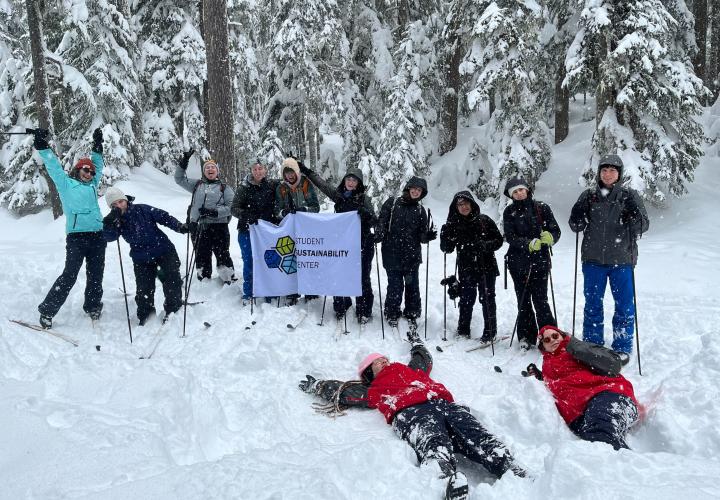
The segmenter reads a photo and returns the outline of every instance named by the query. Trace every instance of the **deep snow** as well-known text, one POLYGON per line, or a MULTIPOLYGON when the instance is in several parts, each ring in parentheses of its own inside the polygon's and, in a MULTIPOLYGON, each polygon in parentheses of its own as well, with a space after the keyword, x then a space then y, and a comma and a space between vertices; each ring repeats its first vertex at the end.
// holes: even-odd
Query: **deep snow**
MULTIPOLYGON (((408 344, 387 334, 382 341, 376 291, 375 318, 360 337, 357 326, 349 320, 350 335, 334 342, 334 321, 328 300, 324 326, 318 326, 322 301, 311 302, 309 317, 292 333, 285 326, 298 311, 273 304, 260 306, 252 319, 249 307, 240 307, 240 283, 223 288, 217 282, 193 284, 191 299, 207 301, 189 309, 187 338, 181 339, 182 317, 173 317, 153 359, 138 360, 149 347, 159 322, 141 328, 133 321, 134 345, 129 345, 116 243, 107 249, 100 353, 96 351, 90 320, 82 314, 83 274, 55 320, 55 329, 81 340, 80 348, 2 320, 0 332, 0 498, 179 498, 308 498, 441 498, 445 485, 417 466, 413 451, 395 436, 378 411, 351 410, 335 420, 313 412, 313 399, 296 388, 306 373, 329 378, 353 379, 358 361, 370 351, 382 351, 397 360, 408 361, 408 344)), ((720 435, 718 431, 718 326, 720 315, 716 289, 720 253, 717 157, 705 158, 687 197, 661 211, 650 208, 651 230, 640 240, 640 260, 636 270, 643 377, 639 377, 635 357, 624 371, 635 386, 639 399, 651 407, 649 418, 628 438, 632 452, 577 440, 564 425, 547 390, 537 381, 520 377, 520 370, 540 357, 537 351, 525 354, 504 342, 495 351, 464 352, 473 344, 465 340, 436 352, 443 333, 442 256, 436 241, 431 244, 428 345, 435 358, 434 375, 512 450, 534 479, 506 476, 495 482, 470 462, 461 462, 470 479, 471 498, 720 498, 720 435)), ((16 220, 3 209, 0 213, 0 307, 5 317, 37 321, 36 307, 61 270, 64 257, 64 220, 53 221, 49 211, 16 220)), ((564 233, 555 248, 553 276, 560 327, 571 329, 575 238, 567 226, 568 211, 582 189, 576 184, 589 151, 593 122, 575 124, 567 141, 555 147, 552 166, 539 182, 536 197, 550 204, 564 233)), ((160 206, 182 219, 189 196, 168 176, 144 166, 118 186, 141 202, 160 206)), ((452 194, 459 187, 451 170, 467 149, 461 146, 435 164, 427 202, 437 223, 443 223, 452 194)), ((497 296, 500 334, 511 332, 517 308, 511 282, 506 291, 498 278, 497 296)), ((127 244, 121 244, 129 290, 135 290, 127 244)), ((453 332, 458 313, 448 301, 448 336, 453 332)), ((473 336, 480 336, 482 321, 479 304, 474 311, 473 336)), ((170 233, 181 257, 185 252, 185 237, 170 233)), ((581 331, 583 299, 578 295, 576 330, 581 331)), ((238 270, 241 262, 236 241, 230 248, 238 270)), ((608 292, 605 315, 608 323, 613 303, 608 292)), ((507 247, 496 253, 500 264, 507 247)))

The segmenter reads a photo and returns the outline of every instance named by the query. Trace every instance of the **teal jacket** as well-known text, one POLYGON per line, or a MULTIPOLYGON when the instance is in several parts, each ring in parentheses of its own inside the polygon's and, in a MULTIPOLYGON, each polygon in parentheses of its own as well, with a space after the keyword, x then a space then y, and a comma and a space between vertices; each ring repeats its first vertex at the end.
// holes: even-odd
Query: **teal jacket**
POLYGON ((65 172, 54 152, 50 149, 37 151, 58 191, 66 218, 66 233, 92 232, 103 231, 102 217, 98 203, 98 195, 97 191, 102 174, 104 163, 102 155, 95 152, 91 152, 91 159, 95 166, 96 174, 90 182, 82 182, 71 177, 65 172))

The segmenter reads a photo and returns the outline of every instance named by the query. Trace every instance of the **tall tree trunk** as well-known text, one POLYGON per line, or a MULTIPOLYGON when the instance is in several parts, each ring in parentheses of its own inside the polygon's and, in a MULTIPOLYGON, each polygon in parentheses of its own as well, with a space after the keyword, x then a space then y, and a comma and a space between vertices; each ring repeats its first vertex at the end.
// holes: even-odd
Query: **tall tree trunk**
POLYGON ((209 152, 219 164, 227 184, 233 187, 237 185, 237 178, 235 156, 233 141, 234 125, 232 93, 232 81, 230 76, 229 57, 228 22, 226 2, 222 0, 204 0, 203 5, 203 18, 207 65, 207 100, 209 120, 205 123, 209 152))
MULTIPOLYGON (((31 46, 31 53, 33 69, 36 113, 39 127, 45 129, 52 130, 53 126, 52 111, 48 86, 47 74, 45 68, 43 24, 40 9, 37 0, 26 0, 26 6, 28 18, 28 24, 31 46)), ((43 167, 40 172, 49 187, 50 197, 50 202, 55 220, 64 214, 61 203, 56 187, 48 175, 47 170, 43 167)))
POLYGON ((706 69, 707 85, 713 92, 712 102, 715 101, 720 93, 720 0, 711 0, 710 7, 710 46, 711 46, 706 69))
POLYGON ((457 144, 458 104, 460 85, 459 65, 462 58, 461 44, 459 35, 455 29, 449 35, 448 44, 446 50, 446 56, 444 64, 445 80, 446 85, 443 94, 443 100, 441 112, 441 118, 442 124, 440 142, 440 154, 442 155, 454 149, 457 144))
MULTIPOLYGON (((201 100, 201 110, 204 122, 207 124, 209 115, 208 106, 208 84, 207 79, 203 82, 201 100)), ((204 41, 205 39, 205 24, 203 10, 204 0, 199 0, 199 9, 200 13, 199 20, 199 31, 204 41)), ((208 51, 206 44, 206 55, 208 51)), ((206 57, 207 60, 207 54, 206 57)))
POLYGON ((694 0, 693 7, 693 12, 695 19, 695 37, 698 50, 693 60, 693 64, 696 76, 702 79, 707 85, 706 64, 707 38, 708 18, 707 20, 708 9, 707 0, 694 0))
MULTIPOLYGON (((133 117, 131 119, 131 126, 133 133, 134 141, 131 146, 132 158, 131 167, 138 167, 145 155, 145 148, 143 118, 143 105, 145 98, 143 86, 138 84, 137 89, 138 91, 132 104, 133 117)), ((118 8, 125 18, 126 22, 131 23, 131 12, 129 0, 118 0, 118 8)), ((126 49, 131 60, 136 60, 137 54, 137 44, 134 42, 130 42, 125 46, 119 42, 118 43, 126 49)))
POLYGON ((566 74, 564 64, 559 65, 559 73, 555 82, 554 111, 554 118, 555 134, 554 141, 556 145, 561 142, 568 136, 569 130, 569 103, 570 97, 568 88, 561 87, 566 74))

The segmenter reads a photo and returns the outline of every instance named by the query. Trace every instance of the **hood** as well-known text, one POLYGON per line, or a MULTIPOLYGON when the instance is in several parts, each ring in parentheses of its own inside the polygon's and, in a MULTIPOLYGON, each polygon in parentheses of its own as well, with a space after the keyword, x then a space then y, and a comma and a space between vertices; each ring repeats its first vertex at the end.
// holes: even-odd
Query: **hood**
POLYGON ((449 208, 448 219, 449 220, 457 218, 462 217, 459 213, 456 206, 458 199, 463 198, 469 200, 472 207, 470 217, 476 216, 480 214, 480 208, 478 204, 475 200, 471 192, 467 190, 459 192, 455 194, 449 208))
POLYGON ((511 199, 510 190, 516 186, 523 185, 527 187, 528 191, 528 198, 532 198, 533 192, 528 182, 524 178, 517 176, 511 178, 507 181, 503 192, 505 196, 511 199))
POLYGON ((364 178, 363 172, 359 169, 354 167, 349 167, 341 180, 337 188, 338 192, 342 193, 345 191, 345 187, 344 183, 346 178, 351 175, 357 178, 359 181, 358 188, 354 191, 357 193, 362 193, 365 191, 364 178))
POLYGON ((600 179, 600 171, 603 166, 612 166, 616 168, 618 172, 618 180, 615 184, 620 184, 622 180, 623 174, 624 165, 621 158, 615 154, 610 154, 602 156, 598 164, 597 173, 597 183, 599 187, 603 187, 602 183, 600 179))
POLYGON ((408 199, 410 199, 409 194, 409 189, 413 187, 420 188, 422 192, 421 196, 415 201, 419 201, 423 199, 427 194, 427 183, 425 179, 416 176, 412 176, 408 181, 403 189, 403 196, 408 199))
POLYGON ((280 176, 281 180, 287 184, 284 176, 284 172, 287 168, 293 170, 296 174, 297 178, 297 182, 292 186, 296 186, 299 184, 301 177, 301 173, 297 161, 293 158, 288 157, 284 159, 281 165, 280 172, 280 176))

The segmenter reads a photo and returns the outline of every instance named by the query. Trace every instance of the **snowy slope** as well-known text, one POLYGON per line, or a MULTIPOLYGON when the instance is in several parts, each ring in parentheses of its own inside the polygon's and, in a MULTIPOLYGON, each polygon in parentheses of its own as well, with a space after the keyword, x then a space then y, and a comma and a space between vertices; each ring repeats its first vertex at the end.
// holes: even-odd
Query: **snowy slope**
MULTIPOLYGON (((353 410, 335 420, 313 412, 313 399, 296 388, 306 372, 319 377, 354 378, 358 361, 370 351, 380 351, 397 360, 408 360, 408 344, 389 336, 382 341, 376 293, 376 318, 360 337, 356 324, 348 323, 352 334, 334 342, 334 322, 328 300, 324 326, 319 326, 321 300, 310 304, 310 316, 292 333, 285 326, 298 311, 265 303, 251 317, 249 308, 241 308, 239 285, 223 288, 216 282, 193 284, 191 299, 207 301, 188 309, 187 338, 181 339, 182 317, 172 317, 153 360, 138 359, 149 347, 159 323, 137 328, 132 303, 134 344, 129 344, 116 243, 107 247, 101 351, 97 353, 89 319, 82 315, 82 276, 55 320, 56 329, 81 340, 78 347, 7 322, 5 317, 37 321, 36 307, 62 268, 64 253, 63 220, 53 221, 48 211, 18 220, 0 210, 0 307, 4 317, 0 324, 0 498, 179 498, 306 499, 329 498, 441 498, 445 485, 417 467, 413 451, 395 436, 378 411, 353 410)), ((566 428, 542 383, 520 377, 520 370, 539 359, 537 352, 525 354, 504 342, 492 358, 489 350, 466 353, 467 340, 437 351, 443 332, 442 257, 436 241, 431 245, 428 344, 435 358, 434 378, 442 382, 500 438, 532 474, 533 480, 507 476, 495 482, 470 462, 461 463, 471 482, 471 498, 718 498, 720 470, 718 331, 720 308, 716 302, 720 237, 716 236, 720 182, 715 170, 718 158, 706 158, 688 195, 661 212, 651 209, 651 229, 641 241, 637 278, 643 377, 638 376, 636 358, 625 370, 641 400, 652 408, 649 419, 628 438, 632 451, 615 452, 607 446, 578 441, 566 428)), ((589 150, 591 122, 573 126, 569 139, 555 147, 553 164, 538 184, 536 197, 551 204, 564 233, 555 250, 553 275, 559 323, 568 330, 572 324, 574 236, 567 227, 568 211, 581 190, 576 183, 589 150)), ((189 196, 166 175, 144 167, 118 186, 142 202, 156 204, 182 219, 189 196)), ((444 222, 450 197, 458 186, 442 174, 453 158, 448 155, 437 163, 428 202, 438 223, 444 222)), ((505 291, 499 278, 497 294, 500 332, 510 333, 517 308, 511 283, 505 291)), ((134 288, 127 244, 121 244, 129 290, 134 288)), ((454 330, 458 313, 449 302, 448 335, 454 330)), ((473 336, 480 335, 482 318, 478 305, 474 314, 473 336)), ((182 257, 186 249, 183 235, 170 234, 182 257)), ((581 330, 582 296, 578 296, 576 328, 581 330)), ((230 248, 238 269, 241 260, 236 242, 230 248)), ((606 310, 613 308, 608 294, 606 310)))

